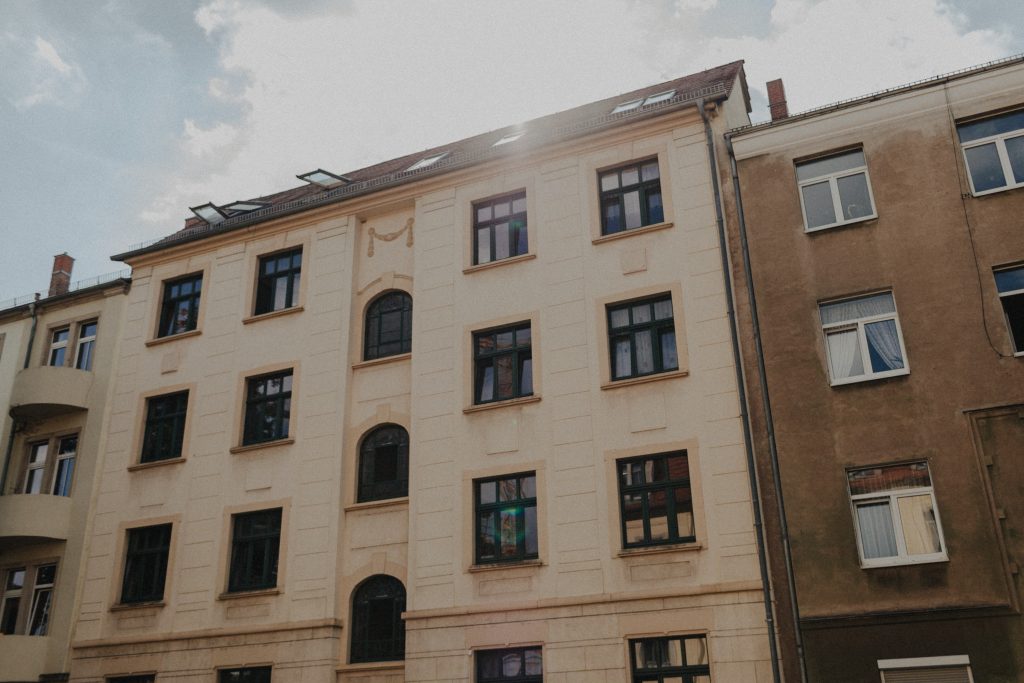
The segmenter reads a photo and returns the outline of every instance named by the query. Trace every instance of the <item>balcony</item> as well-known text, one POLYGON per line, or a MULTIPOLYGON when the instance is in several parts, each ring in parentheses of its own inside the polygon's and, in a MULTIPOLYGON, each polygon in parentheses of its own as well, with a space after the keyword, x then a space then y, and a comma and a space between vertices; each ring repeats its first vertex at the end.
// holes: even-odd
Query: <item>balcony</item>
POLYGON ((67 367, 35 366, 21 370, 16 376, 11 395, 11 412, 13 416, 42 419, 88 408, 93 381, 93 373, 67 367))
POLYGON ((46 636, 4 635, 0 635, 0 661, 3 665, 0 669, 0 682, 11 681, 38 681, 40 674, 45 673, 49 663, 47 656, 51 638, 46 636))
MULTIPOLYGON (((72 499, 68 497, 42 494, 14 494, 0 496, 0 550, 5 544, 5 540, 16 538, 22 541, 31 539, 40 540, 66 540, 70 526, 72 510, 72 499)), ((0 661, 4 661, 1 655, 0 661)))

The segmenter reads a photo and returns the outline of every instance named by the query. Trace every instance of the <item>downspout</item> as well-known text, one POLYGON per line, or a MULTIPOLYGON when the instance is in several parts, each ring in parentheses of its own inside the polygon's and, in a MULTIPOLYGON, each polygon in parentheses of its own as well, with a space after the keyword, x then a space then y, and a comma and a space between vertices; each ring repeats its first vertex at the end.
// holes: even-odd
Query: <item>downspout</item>
MULTIPOLYGON (((11 425, 7 444, 4 456, 2 471, 0 471, 0 496, 5 494, 10 462, 14 447, 15 435, 18 430, 18 421, 11 415, 11 425)), ((23 369, 28 367, 31 359, 32 350, 38 322, 38 305, 39 295, 37 292, 36 300, 29 304, 29 310, 32 316, 32 322, 25 359, 23 365, 23 369)))
POLYGON ((737 220, 746 286, 750 309, 760 385, 761 398, 764 410, 774 491, 777 503, 787 584, 789 592, 800 678, 801 683, 808 681, 794 571, 780 472, 776 437, 769 393, 767 387, 765 361, 749 253, 747 234, 736 160, 730 135, 726 134, 725 141, 730 163, 730 168, 735 197, 737 220))
POLYGON ((760 499, 747 406, 747 400, 741 362, 739 338, 735 312, 722 204, 713 133, 702 98, 697 104, 704 126, 715 201, 716 219, 733 356, 748 473, 756 543, 769 645, 773 679, 774 683, 781 683, 781 678, 775 624, 766 554, 760 499))

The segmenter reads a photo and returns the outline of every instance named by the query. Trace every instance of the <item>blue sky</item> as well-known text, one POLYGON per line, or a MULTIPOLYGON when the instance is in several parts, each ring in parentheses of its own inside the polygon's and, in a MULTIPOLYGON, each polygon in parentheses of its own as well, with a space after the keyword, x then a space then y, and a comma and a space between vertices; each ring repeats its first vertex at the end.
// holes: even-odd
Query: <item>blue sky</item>
POLYGON ((744 59, 757 117, 764 118, 764 81, 783 77, 793 112, 1024 51, 1024 2, 1009 0, 591 0, 585 4, 536 0, 289 0, 0 0, 0 227, 6 248, 0 275, 0 300, 47 288, 53 255, 66 250, 77 259, 73 280, 117 270, 109 255, 178 229, 192 204, 224 203, 294 186, 296 174, 318 167, 341 172, 737 59, 744 59))

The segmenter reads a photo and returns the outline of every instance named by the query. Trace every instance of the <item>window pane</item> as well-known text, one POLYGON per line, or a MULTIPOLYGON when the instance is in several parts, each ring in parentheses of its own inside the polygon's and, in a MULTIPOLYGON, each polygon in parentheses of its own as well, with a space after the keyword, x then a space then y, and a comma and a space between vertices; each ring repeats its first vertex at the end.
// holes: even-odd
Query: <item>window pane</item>
POLYGON ((838 178, 837 183, 844 220, 851 220, 871 215, 873 211, 871 204, 866 175, 862 172, 854 175, 838 178))
POLYGON ((822 323, 826 326, 895 312, 895 306, 891 292, 885 293, 819 305, 822 323))
POLYGON ((610 316, 610 320, 612 328, 625 327, 629 325, 629 311, 625 307, 611 311, 610 316))
POLYGON ((836 380, 863 375, 864 371, 859 339, 856 329, 835 333, 831 333, 826 336, 828 359, 833 380, 836 380))
POLYGON ((1004 296, 1001 300, 1011 335, 1014 346, 1014 352, 1019 353, 1024 352, 1024 293, 1011 296, 1004 296))
POLYGON ((525 666, 527 675, 540 675, 543 673, 542 668, 542 651, 539 649, 527 649, 525 652, 525 666))
POLYGON ((494 363, 497 373, 496 390, 496 398, 500 400, 511 398, 514 396, 513 356, 509 354, 496 357, 494 363))
POLYGON ((10 635, 15 633, 17 619, 20 603, 20 597, 11 597, 5 599, 0 614, 0 634, 5 634, 10 635))
POLYGON ((923 462, 917 462, 890 466, 864 469, 852 471, 848 473, 851 495, 871 494, 897 490, 930 487, 931 483, 927 464, 923 462))
POLYGON ((661 192, 652 192, 647 195, 648 211, 648 224, 654 224, 664 222, 664 212, 662 204, 661 192))
POLYGON ((1024 128, 1024 109, 988 118, 963 124, 957 126, 960 142, 967 142, 1024 128))
POLYGON ((966 149, 965 154, 968 166, 973 183, 975 192, 980 192, 1005 186, 1006 181, 999 158, 995 142, 966 149))
POLYGON ((485 206, 477 208, 477 220, 481 222, 491 220, 492 216, 492 209, 490 205, 485 206))
POLYGON ((891 511, 888 502, 873 503, 857 504, 856 509, 862 549, 865 559, 872 559, 897 556, 897 548, 891 511))
POLYGON ((495 260, 507 258, 510 256, 510 248, 509 223, 502 223, 495 226, 495 260))
POLYGON ((73 476, 75 461, 74 457, 58 460, 57 471, 55 477, 53 494, 61 496, 71 496, 71 485, 73 476))
POLYGON ((904 364, 895 321, 891 319, 865 324, 865 333, 868 343, 869 358, 874 372, 882 372, 904 368, 904 364))
POLYGON ((623 195, 625 210, 625 225, 626 229, 631 229, 639 227, 643 224, 642 219, 640 205, 640 195, 639 191, 632 191, 623 195))
POLYGON ((497 482, 491 481, 489 482, 484 482, 479 484, 479 500, 481 504, 486 504, 495 502, 497 499, 497 482))
POLYGON ((994 275, 998 291, 1002 293, 1011 291, 1024 290, 1024 267, 1005 270, 995 271, 994 275))
POLYGON ((670 666, 677 667, 682 666, 684 662, 683 646, 681 640, 673 638, 666 641, 666 664, 670 666))
POLYGON ((692 496, 689 488, 677 488, 674 491, 677 531, 680 538, 695 537, 694 521, 692 507, 692 496))
POLYGON ((635 334, 636 351, 637 373, 642 375, 653 372, 655 367, 654 363, 653 346, 651 332, 650 330, 643 330, 635 334))
POLYGON ((43 470, 41 469, 34 469, 29 471, 27 476, 25 492, 27 494, 37 494, 41 492, 42 486, 42 480, 43 470))
POLYGON ((513 199, 512 203, 512 207, 513 213, 524 213, 527 209, 527 201, 524 195, 523 196, 513 199))
POLYGON ((498 489, 499 501, 517 501, 520 497, 518 487, 519 480, 516 478, 510 478, 497 481, 498 489))
POLYGON ((525 551, 526 555, 531 556, 539 554, 538 553, 537 507, 526 507, 524 512, 525 516, 525 551))
POLYGON ((836 223, 836 217, 833 203, 831 187, 829 181, 825 181, 803 187, 802 192, 807 228, 813 228, 836 223))
POLYGON ((487 263, 491 261, 490 238, 490 228, 481 228, 477 230, 477 264, 487 263))
POLYGON ((662 359, 662 370, 673 370, 678 368, 678 358, 676 348, 674 331, 660 333, 660 339, 662 359))
POLYGON ((672 303, 670 299, 654 302, 654 316, 655 320, 661 320, 674 318, 673 317, 672 303))
POLYGON ((510 214, 510 204, 508 201, 497 204, 494 205, 494 216, 496 219, 505 217, 510 214))
POLYGON ((496 335, 496 348, 499 350, 507 350, 512 348, 514 344, 514 330, 501 330, 496 335))
POLYGON ((801 163, 796 166, 798 181, 804 181, 867 165, 862 150, 855 150, 846 153, 801 163))
POLYGON ((617 378, 627 377, 632 374, 631 353, 631 343, 629 338, 615 340, 614 344, 613 353, 614 377, 617 378))
POLYGON ((1016 183, 1024 183, 1024 135, 1019 137, 1007 139, 1005 143, 1006 150, 1014 177, 1016 183))
POLYGON ((618 178, 618 173, 615 172, 605 174, 601 178, 601 187, 602 191, 608 191, 617 189, 619 187, 618 178))
POLYGON ((520 255, 528 253, 528 232, 526 224, 521 221, 514 221, 516 233, 516 246, 515 255, 520 255))
POLYGON ((649 322, 651 321, 651 305, 647 302, 633 306, 631 311, 633 324, 639 324, 649 322))
POLYGON ((611 234, 623 230, 622 208, 621 207, 620 198, 616 196, 604 200, 602 209, 603 221, 603 230, 604 234, 611 234))
POLYGON ((621 170, 621 182, 624 187, 636 184, 639 182, 639 168, 635 167, 621 170))
POLYGON ((654 162, 643 165, 642 169, 642 180, 645 181, 654 180, 659 178, 659 168, 657 162, 654 162))
POLYGON ((904 496, 897 499, 902 528, 908 553, 914 555, 937 553, 941 551, 936 517, 930 493, 911 496, 904 496))
POLYGON ((534 498, 536 495, 536 478, 533 474, 528 476, 524 476, 520 478, 521 498, 534 498))
POLYGON ((516 559, 518 556, 517 540, 518 532, 517 526, 518 510, 513 509, 509 510, 504 510, 499 513, 500 533, 500 556, 505 559, 516 559))
POLYGON ((526 358, 520 362, 520 373, 519 384, 520 388, 519 395, 526 396, 533 394, 532 373, 532 359, 526 358))
POLYGON ((631 544, 642 543, 646 540, 643 522, 643 504, 644 494, 625 494, 622 498, 623 509, 622 511, 625 529, 625 542, 627 545, 631 544))
POLYGON ((705 638, 701 637, 699 638, 688 638, 684 640, 685 646, 686 664, 690 666, 701 665, 709 665, 707 645, 705 638))
POLYGON ((650 529, 650 539, 654 541, 662 541, 670 538, 668 522, 667 499, 665 491, 652 491, 648 496, 650 529))
POLYGON ((52 594, 52 588, 36 589, 34 598, 28 631, 28 635, 39 636, 46 635, 50 613, 52 594))

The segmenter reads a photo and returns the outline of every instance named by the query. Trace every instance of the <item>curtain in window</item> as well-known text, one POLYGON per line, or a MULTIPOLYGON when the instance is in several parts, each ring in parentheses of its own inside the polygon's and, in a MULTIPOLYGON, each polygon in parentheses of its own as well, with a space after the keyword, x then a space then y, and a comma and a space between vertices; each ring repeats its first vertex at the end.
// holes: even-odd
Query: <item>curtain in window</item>
POLYGON ((899 369, 904 367, 895 320, 884 320, 865 325, 865 332, 871 352, 871 361, 873 368, 876 372, 899 369))
POLYGON ((860 351, 857 329, 827 334, 828 354, 833 379, 840 379, 858 376, 864 374, 863 362, 860 351))
POLYGON ((897 556, 897 548, 891 510, 887 502, 858 505, 856 509, 864 558, 871 559, 897 556))
POLYGON ((932 497, 928 494, 923 495, 905 496, 898 498, 900 517, 908 554, 912 555, 937 553, 941 552, 936 519, 932 503, 932 497))
POLYGON ((896 312, 891 292, 886 293, 820 305, 820 314, 823 325, 830 325, 867 317, 896 312))

